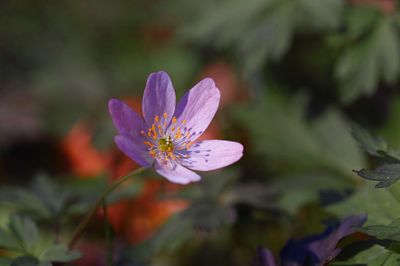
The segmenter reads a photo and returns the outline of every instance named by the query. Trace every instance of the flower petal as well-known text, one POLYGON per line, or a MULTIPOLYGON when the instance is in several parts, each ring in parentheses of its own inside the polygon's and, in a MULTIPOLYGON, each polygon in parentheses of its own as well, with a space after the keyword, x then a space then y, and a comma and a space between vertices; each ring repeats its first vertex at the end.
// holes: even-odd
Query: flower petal
POLYGON ((114 124, 118 131, 121 136, 124 136, 134 140, 142 137, 140 132, 144 127, 143 119, 134 111, 131 108, 121 101, 116 99, 111 99, 108 104, 109 110, 114 124))
POLYGON ((127 156, 139 164, 144 167, 149 167, 153 165, 154 160, 149 154, 146 146, 143 144, 139 142, 134 142, 132 141, 128 138, 124 136, 115 136, 115 141, 119 149, 127 156))
POLYGON ((201 141, 193 145, 189 151, 189 158, 184 162, 184 166, 185 166, 193 170, 208 171, 218 169, 227 166, 236 162, 242 157, 243 153, 243 145, 239 143, 230 141, 222 140, 204 140, 206 141, 201 141))
POLYGON ((149 127, 153 124, 155 116, 163 117, 165 112, 167 115, 166 122, 168 125, 174 113, 176 101, 176 97, 174 89, 170 78, 166 72, 161 71, 154 73, 150 74, 144 92, 142 103, 142 110, 144 118, 146 122, 149 127))
POLYGON ((163 164, 156 162, 155 167, 155 168, 158 173, 166 178, 172 182, 180 184, 187 184, 191 182, 199 181, 201 178, 199 175, 192 171, 176 163, 172 164, 163 164))
POLYGON ((220 93, 214 82, 211 78, 205 78, 197 84, 188 92, 184 95, 178 104, 175 111, 175 115, 177 118, 178 124, 182 124, 185 119, 185 127, 189 129, 191 133, 191 140, 195 140, 203 133, 210 123, 216 112, 217 111, 220 99, 220 93))
POLYGON ((257 250, 257 254, 255 258, 254 259, 252 266, 276 266, 276 263, 273 254, 269 249, 262 247, 258 247, 257 250))

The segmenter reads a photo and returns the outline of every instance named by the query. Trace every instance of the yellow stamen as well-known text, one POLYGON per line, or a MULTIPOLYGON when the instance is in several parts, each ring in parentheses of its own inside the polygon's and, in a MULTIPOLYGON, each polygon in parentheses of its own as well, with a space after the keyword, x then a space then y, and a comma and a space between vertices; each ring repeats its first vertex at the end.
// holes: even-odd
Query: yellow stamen
POLYGON ((194 142, 190 142, 186 144, 186 149, 189 150, 191 146, 193 143, 194 142))
POLYGON ((180 126, 179 128, 178 126, 177 131, 175 135, 175 139, 180 139, 182 136, 180 126))
POLYGON ((152 147, 150 148, 154 147, 154 144, 148 141, 147 141, 142 142, 146 145, 152 147))

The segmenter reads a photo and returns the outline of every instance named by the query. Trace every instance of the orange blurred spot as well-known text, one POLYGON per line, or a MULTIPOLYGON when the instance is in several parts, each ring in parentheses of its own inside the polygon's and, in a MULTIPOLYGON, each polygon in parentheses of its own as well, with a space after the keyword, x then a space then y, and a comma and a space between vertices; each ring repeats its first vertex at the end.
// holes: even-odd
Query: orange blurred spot
POLYGON ((175 34, 173 28, 169 27, 166 27, 166 25, 156 24, 151 24, 151 23, 143 26, 141 30, 141 34, 143 39, 147 44, 148 49, 149 48, 158 48, 163 46, 169 43, 174 35, 175 34))
POLYGON ((109 207, 108 212, 108 216, 110 223, 116 232, 116 233, 124 236, 130 243, 138 243, 147 239, 153 235, 167 220, 172 215, 182 210, 187 207, 187 202, 182 200, 160 199, 159 197, 168 192, 174 191, 178 189, 178 185, 175 185, 163 180, 148 180, 146 183, 140 196, 133 200, 126 201, 115 204, 109 207))
POLYGON ((395 12, 396 8, 396 4, 394 0, 349 0, 350 3, 356 5, 369 5, 377 7, 387 14, 392 14, 395 12))
POLYGON ((208 65, 202 72, 200 77, 208 77, 212 78, 215 82, 221 93, 221 97, 220 106, 222 107, 228 104, 236 101, 242 98, 240 88, 241 83, 239 78, 237 74, 231 65, 222 61, 221 61, 208 65))
POLYGON ((70 163, 72 172, 76 175, 84 178, 89 177, 93 177, 105 172, 109 165, 110 160, 110 156, 105 153, 100 152, 91 144, 92 135, 88 127, 81 122, 78 122, 62 140, 60 144, 61 149, 68 159, 70 163))

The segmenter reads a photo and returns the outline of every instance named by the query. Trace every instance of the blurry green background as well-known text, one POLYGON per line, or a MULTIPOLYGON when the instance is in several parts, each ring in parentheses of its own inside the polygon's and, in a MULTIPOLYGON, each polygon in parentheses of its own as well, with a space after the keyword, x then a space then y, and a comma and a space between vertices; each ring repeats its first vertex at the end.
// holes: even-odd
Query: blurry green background
MULTIPOLYGON (((325 207, 359 190, 366 189, 362 180, 351 171, 368 166, 369 161, 352 138, 349 129, 351 120, 384 136, 393 147, 400 148, 400 96, 399 83, 400 61, 400 15, 397 0, 285 0, 125 1, 6 1, 0 1, 0 179, 3 184, 28 186, 40 172, 56 177, 79 176, 74 169, 74 155, 65 151, 65 146, 81 141, 73 138, 65 145, 65 140, 77 124, 84 124, 89 130, 91 149, 101 153, 115 153, 113 137, 116 133, 107 110, 107 101, 113 97, 123 99, 138 105, 148 74, 162 69, 169 73, 179 96, 205 76, 213 77, 222 93, 222 102, 210 136, 243 142, 246 153, 240 163, 221 171, 205 175, 204 182, 190 186, 178 196, 190 200, 189 223, 173 217, 155 237, 154 265, 244 265, 251 260, 258 245, 266 245, 276 253, 291 236, 301 236, 322 230, 321 219, 368 211, 374 199, 362 199, 352 208, 325 207), (201 227, 193 231, 193 224, 201 227)), ((388 222, 383 214, 377 213, 368 220, 388 222)), ((122 254, 143 254, 141 250, 130 250, 122 254)), ((115 238, 125 243, 124 237, 115 232, 115 238)), ((112 176, 104 168, 103 176, 112 176)), ((93 243, 102 242, 98 235, 93 243)))

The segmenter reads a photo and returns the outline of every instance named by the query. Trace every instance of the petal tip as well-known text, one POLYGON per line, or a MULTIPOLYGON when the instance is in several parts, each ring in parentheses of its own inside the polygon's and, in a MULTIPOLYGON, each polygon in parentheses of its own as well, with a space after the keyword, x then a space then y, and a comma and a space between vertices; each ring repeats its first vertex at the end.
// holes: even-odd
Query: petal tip
POLYGON ((108 106, 110 110, 114 108, 114 106, 120 103, 120 100, 119 100, 115 98, 111 98, 108 102, 108 106))
POLYGON ((219 99, 221 98, 221 94, 220 91, 215 82, 211 77, 205 77, 201 82, 205 83, 205 88, 213 92, 213 96, 219 99))
POLYGON ((161 71, 153 72, 149 75, 148 80, 149 81, 153 79, 165 78, 169 80, 170 80, 170 76, 169 75, 166 71, 160 70, 161 71))

